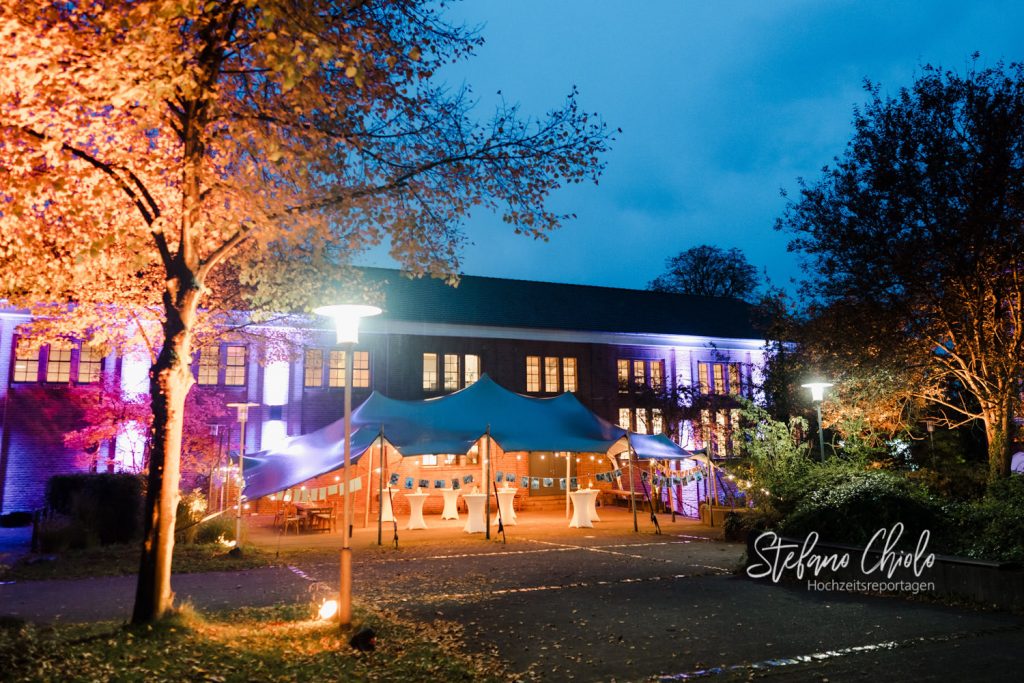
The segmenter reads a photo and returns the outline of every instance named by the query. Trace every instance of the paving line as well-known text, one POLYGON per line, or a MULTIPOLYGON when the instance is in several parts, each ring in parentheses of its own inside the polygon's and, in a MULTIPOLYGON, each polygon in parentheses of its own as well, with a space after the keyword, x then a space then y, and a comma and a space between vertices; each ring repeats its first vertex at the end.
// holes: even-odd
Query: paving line
MULTIPOLYGON (((660 558, 652 558, 642 555, 603 549, 608 546, 580 546, 568 544, 563 544, 533 539, 524 539, 532 542, 541 544, 588 551, 645 560, 669 563, 673 563, 675 560, 660 558)), ((628 547, 633 544, 625 544, 628 547)))
POLYGON ((656 675, 652 679, 665 683, 714 677, 727 674, 765 672, 784 667, 817 663, 861 653, 910 648, 923 644, 949 642, 982 636, 1006 633, 1024 630, 1024 624, 1010 626, 996 627, 972 631, 964 631, 928 636, 921 636, 829 650, 820 652, 732 665, 724 665, 680 673, 656 675))

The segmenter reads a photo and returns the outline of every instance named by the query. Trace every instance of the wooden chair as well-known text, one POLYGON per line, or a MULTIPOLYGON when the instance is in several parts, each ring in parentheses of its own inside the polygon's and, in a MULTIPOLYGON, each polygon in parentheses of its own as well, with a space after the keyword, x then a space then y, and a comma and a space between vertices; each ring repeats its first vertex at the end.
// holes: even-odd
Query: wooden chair
POLYGON ((315 530, 327 532, 334 532, 337 528, 337 504, 333 502, 330 508, 323 508, 315 514, 311 521, 315 530))
POLYGON ((303 517, 299 512, 295 505, 291 503, 284 504, 283 525, 282 533, 287 534, 289 527, 293 527, 298 535, 304 525, 303 517))

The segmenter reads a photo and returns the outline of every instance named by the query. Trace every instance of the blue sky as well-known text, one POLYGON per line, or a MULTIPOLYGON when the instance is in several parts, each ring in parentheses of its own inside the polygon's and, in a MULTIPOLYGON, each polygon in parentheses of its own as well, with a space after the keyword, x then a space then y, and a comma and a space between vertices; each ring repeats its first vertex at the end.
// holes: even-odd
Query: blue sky
POLYGON ((469 244, 462 257, 466 274, 640 288, 662 271, 665 258, 702 242, 740 249, 779 286, 798 276, 797 257, 786 252, 786 237, 772 228, 785 205, 779 189, 796 190, 796 177, 818 178, 821 167, 842 151, 849 136, 852 107, 865 99, 861 84, 867 77, 892 93, 911 83, 921 64, 931 63, 962 71, 975 51, 981 52, 981 64, 1024 59, 1024 2, 991 0, 932 1, 774 0, 744 1, 646 0, 629 3, 601 0, 477 0, 452 6, 452 19, 480 25, 486 42, 475 58, 444 75, 451 83, 468 82, 478 97, 482 115, 493 107, 496 90, 536 115, 561 102, 573 84, 579 87, 581 106, 624 130, 607 159, 608 167, 600 184, 565 188, 554 199, 554 208, 578 214, 545 243, 514 235, 496 216, 475 216, 466 227, 469 244))

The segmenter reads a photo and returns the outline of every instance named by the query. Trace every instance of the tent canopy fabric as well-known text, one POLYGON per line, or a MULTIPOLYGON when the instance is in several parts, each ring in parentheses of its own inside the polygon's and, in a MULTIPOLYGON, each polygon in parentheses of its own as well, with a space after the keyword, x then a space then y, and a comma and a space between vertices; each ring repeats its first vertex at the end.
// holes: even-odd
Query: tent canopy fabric
MULTIPOLYGON (((505 451, 556 451, 606 453, 618 443, 624 451, 626 431, 592 413, 570 392, 551 398, 528 397, 505 389, 484 374, 477 382, 462 390, 442 397, 418 401, 399 401, 374 392, 352 414, 351 462, 356 462, 380 436, 405 457, 432 454, 465 454, 486 433, 505 451)), ((281 447, 245 457, 245 496, 252 499, 282 490, 341 467, 343 459, 344 422, 340 420, 312 433, 287 439, 281 447)), ((630 441, 639 458, 688 458, 691 454, 662 435, 630 434, 630 441)))

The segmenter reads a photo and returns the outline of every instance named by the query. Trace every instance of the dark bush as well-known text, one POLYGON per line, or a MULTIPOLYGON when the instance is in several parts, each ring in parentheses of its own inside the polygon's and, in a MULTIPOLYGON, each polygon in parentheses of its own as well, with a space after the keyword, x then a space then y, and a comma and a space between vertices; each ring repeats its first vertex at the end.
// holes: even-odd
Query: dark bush
POLYGON ((1024 476, 1012 476, 990 484, 985 496, 977 501, 950 505, 948 509, 952 529, 949 542, 953 552, 970 557, 996 561, 1015 561, 1024 562, 1024 476))
POLYGON ((890 529, 898 522, 904 524, 903 543, 913 546, 922 532, 926 530, 933 534, 945 527, 945 519, 940 506, 921 489, 908 482, 905 477, 895 473, 881 470, 843 473, 837 470, 831 472, 822 472, 793 512, 782 521, 781 530, 784 534, 803 537, 815 530, 824 541, 866 544, 880 528, 890 529))
POLYGON ((17 511, 0 515, 0 527, 6 528, 21 527, 32 525, 32 513, 25 511, 17 511))
POLYGON ((137 475, 103 473, 99 474, 82 474, 58 475, 50 478, 47 484, 46 501, 51 511, 70 519, 74 525, 85 529, 87 534, 94 535, 100 544, 127 543, 140 539, 142 529, 143 479, 137 475))

